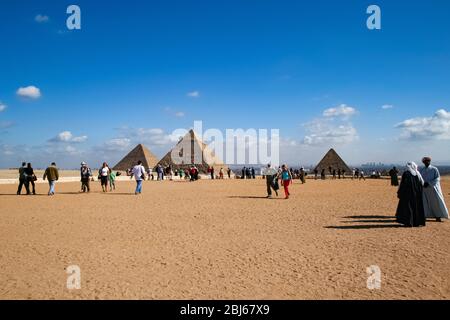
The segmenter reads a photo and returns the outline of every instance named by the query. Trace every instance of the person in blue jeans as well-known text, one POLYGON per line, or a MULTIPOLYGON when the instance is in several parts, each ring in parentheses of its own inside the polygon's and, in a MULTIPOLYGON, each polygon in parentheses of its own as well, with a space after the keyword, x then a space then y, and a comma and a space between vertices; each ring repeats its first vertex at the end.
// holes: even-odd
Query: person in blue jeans
POLYGON ((59 173, 55 163, 53 162, 45 171, 43 178, 43 180, 49 179, 48 180, 49 186, 49 190, 48 194, 49 196, 53 196, 55 193, 55 184, 56 182, 59 178, 59 173))
POLYGON ((145 181, 145 169, 143 165, 142 166, 142 161, 138 161, 137 165, 133 167, 131 179, 134 177, 136 181, 137 185, 136 186, 135 195, 137 195, 141 194, 142 190, 142 184, 144 179, 145 181))

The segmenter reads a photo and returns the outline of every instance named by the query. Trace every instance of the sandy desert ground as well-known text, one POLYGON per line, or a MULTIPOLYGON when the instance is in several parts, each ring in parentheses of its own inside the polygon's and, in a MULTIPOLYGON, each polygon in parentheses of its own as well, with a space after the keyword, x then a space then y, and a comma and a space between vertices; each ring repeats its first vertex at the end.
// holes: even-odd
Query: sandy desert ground
MULTIPOLYGON (((102 194, 96 182, 92 194, 78 194, 79 183, 57 184, 57 196, 15 196, 15 185, 0 185, 0 299, 7 299, 450 299, 450 222, 438 223, 430 221, 425 228, 412 229, 399 227, 393 219, 397 203, 395 188, 391 188, 387 180, 361 182, 348 180, 328 181, 308 180, 306 186, 295 182, 290 200, 260 198, 265 196, 265 180, 245 181, 232 180, 228 181, 170 182, 145 182, 142 196, 133 196, 134 182, 119 182, 115 193, 102 194), (377 264, 383 273, 381 290, 368 290, 366 267, 377 264), (81 290, 66 289, 67 274, 64 268, 77 264, 81 269, 81 290)), ((445 178, 442 185, 449 206, 450 179, 445 178)), ((47 185, 39 184, 38 193, 45 194, 47 185)))

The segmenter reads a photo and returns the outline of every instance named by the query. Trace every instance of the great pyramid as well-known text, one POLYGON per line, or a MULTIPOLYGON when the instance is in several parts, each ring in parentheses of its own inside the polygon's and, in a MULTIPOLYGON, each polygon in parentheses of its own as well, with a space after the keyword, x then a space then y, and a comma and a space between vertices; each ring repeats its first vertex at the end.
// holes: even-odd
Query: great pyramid
POLYGON ((324 168, 327 174, 329 173, 329 169, 334 170, 334 168, 337 172, 339 169, 343 170, 347 173, 351 173, 351 170, 334 149, 330 149, 316 167, 315 169, 318 170, 319 174, 324 168))
POLYGON ((223 162, 214 157, 210 149, 199 139, 197 137, 193 130, 190 130, 177 144, 174 148, 167 153, 158 163, 165 168, 170 165, 173 170, 183 169, 189 169, 193 164, 197 167, 200 173, 207 173, 209 167, 213 167, 217 176, 222 167, 225 173, 228 168, 223 162))
POLYGON ((139 144, 130 152, 118 163, 113 167, 113 170, 124 171, 131 168, 135 166, 139 160, 142 161, 144 168, 154 168, 158 161, 156 157, 143 145, 139 144))

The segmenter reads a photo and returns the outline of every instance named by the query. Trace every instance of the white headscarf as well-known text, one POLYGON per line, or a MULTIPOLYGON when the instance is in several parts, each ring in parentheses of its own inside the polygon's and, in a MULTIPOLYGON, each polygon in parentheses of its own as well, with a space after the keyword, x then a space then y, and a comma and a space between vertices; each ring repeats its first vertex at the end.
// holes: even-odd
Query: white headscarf
POLYGON ((416 163, 411 161, 412 162, 408 162, 406 166, 407 170, 414 176, 417 176, 422 185, 424 184, 424 181, 419 171, 418 172, 418 167, 416 163))

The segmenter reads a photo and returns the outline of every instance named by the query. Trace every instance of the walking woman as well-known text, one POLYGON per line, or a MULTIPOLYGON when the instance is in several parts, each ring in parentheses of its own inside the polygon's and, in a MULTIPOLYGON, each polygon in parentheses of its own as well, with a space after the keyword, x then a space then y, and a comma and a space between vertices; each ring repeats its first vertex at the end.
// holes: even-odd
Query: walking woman
POLYGON ((103 192, 108 192, 108 181, 111 171, 106 162, 104 162, 101 169, 99 171, 99 179, 100 179, 103 192))
POLYGON ((290 194, 289 190, 289 186, 291 185, 293 179, 290 171, 286 165, 282 165, 281 172, 280 174, 283 187, 284 187, 285 195, 285 199, 289 199, 290 194))
POLYGON ((31 194, 29 186, 30 183, 32 187, 32 194, 35 195, 36 195, 35 186, 35 182, 37 179, 36 175, 34 174, 34 170, 32 167, 31 163, 28 163, 26 168, 25 169, 26 180, 27 188, 26 186, 27 192, 28 196, 29 195, 31 194))

